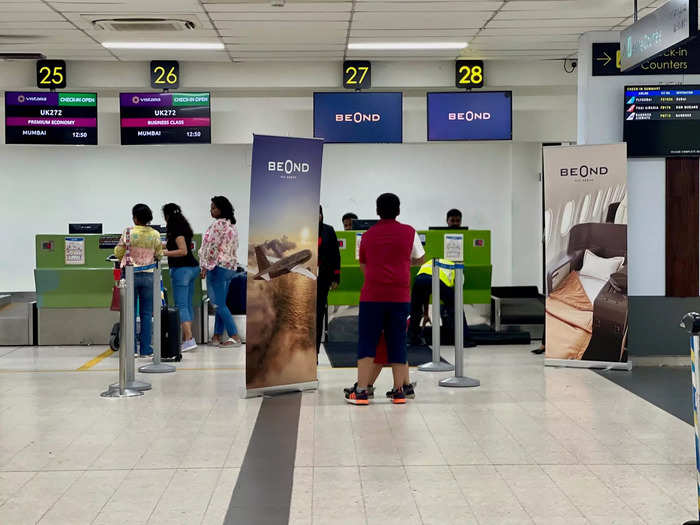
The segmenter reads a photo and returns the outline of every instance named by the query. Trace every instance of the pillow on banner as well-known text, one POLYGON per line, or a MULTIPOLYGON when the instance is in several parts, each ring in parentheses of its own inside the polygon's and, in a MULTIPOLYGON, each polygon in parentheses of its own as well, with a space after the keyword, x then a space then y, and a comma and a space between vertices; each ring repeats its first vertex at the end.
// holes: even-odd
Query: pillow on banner
POLYGON ((624 263, 624 257, 603 258, 596 255, 588 249, 585 252, 583 266, 580 271, 580 275, 596 278, 606 282, 614 272, 615 273, 621 268, 624 263))

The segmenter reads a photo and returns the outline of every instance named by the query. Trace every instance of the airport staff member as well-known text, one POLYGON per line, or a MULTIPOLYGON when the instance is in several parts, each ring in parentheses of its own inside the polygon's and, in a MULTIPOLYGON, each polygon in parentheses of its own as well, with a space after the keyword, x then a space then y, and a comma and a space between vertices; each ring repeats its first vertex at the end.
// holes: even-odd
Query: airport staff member
MULTIPOLYGON (((421 320, 426 325, 429 321, 428 310, 432 288, 433 259, 422 265, 414 281, 411 293, 411 311, 408 336, 410 345, 425 345, 426 343, 421 335, 421 320)), ((454 300, 455 270, 439 268, 440 290, 440 300, 444 303, 446 310, 444 326, 446 334, 454 334, 455 326, 455 309, 454 300)), ((462 314, 464 334, 464 347, 468 348, 476 346, 471 340, 468 326, 465 316, 462 314)), ((437 261, 447 264, 453 264, 451 260, 443 259, 437 261)), ((434 322, 433 329, 440 329, 440 323, 434 322)))
POLYGON ((342 218, 342 221, 345 232, 346 231, 352 230, 352 221, 358 219, 357 215, 351 212, 347 212, 349 213, 344 214, 342 218))
POLYGON ((359 405, 369 405, 368 385, 373 370, 376 350, 382 331, 386 338, 388 359, 391 364, 394 379, 391 394, 392 404, 402 404, 407 402, 403 388, 407 358, 406 343, 406 321, 410 307, 410 266, 423 264, 425 252, 415 229, 408 225, 399 223, 396 219, 400 212, 400 200, 395 194, 385 193, 377 198, 376 207, 380 220, 363 235, 360 247, 360 266, 365 278, 360 298, 358 356, 358 384, 344 394, 347 403, 359 405))
POLYGON ((338 288, 340 280, 340 254, 338 242, 334 229, 330 226, 323 223, 323 211, 320 205, 319 219, 318 258, 317 297, 316 307, 317 311, 316 324, 316 342, 317 354, 319 353, 320 345, 324 328, 324 319, 327 309, 328 296, 329 290, 338 288))
POLYGON ((462 218, 462 212, 457 209, 451 209, 447 212, 446 219, 447 227, 457 229, 461 228, 462 218))

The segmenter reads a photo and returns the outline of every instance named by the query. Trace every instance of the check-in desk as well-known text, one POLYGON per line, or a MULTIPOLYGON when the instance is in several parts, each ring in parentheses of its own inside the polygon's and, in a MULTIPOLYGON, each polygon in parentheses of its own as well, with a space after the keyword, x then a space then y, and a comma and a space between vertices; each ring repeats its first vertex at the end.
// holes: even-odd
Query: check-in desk
MULTIPOLYGON (((119 319, 119 312, 110 311, 114 282, 113 273, 114 265, 106 260, 113 252, 121 234, 83 234, 79 235, 37 235, 35 239, 36 258, 35 281, 37 300, 37 345, 59 345, 108 344, 111 328, 119 319)), ((195 317, 193 324, 194 335, 197 341, 201 341, 202 327, 203 296, 201 282, 197 278, 193 302, 195 317)), ((161 267, 164 286, 168 290, 172 290, 166 258, 161 267)), ((194 236, 195 254, 201 243, 201 235, 194 236)), ((171 291, 168 295, 169 304, 173 305, 174 298, 171 291)))
MULTIPOLYGON (((491 253, 491 232, 487 230, 458 230, 441 230, 419 231, 419 235, 426 251, 426 260, 444 257, 445 235, 463 235, 464 278, 464 304, 491 304, 491 280, 492 276, 491 253)), ((341 279, 339 289, 329 292, 328 305, 358 305, 360 294, 364 279, 359 266, 358 240, 364 232, 360 231, 336 231, 340 246, 341 262, 341 279)), ((412 268, 412 280, 419 268, 412 268)))

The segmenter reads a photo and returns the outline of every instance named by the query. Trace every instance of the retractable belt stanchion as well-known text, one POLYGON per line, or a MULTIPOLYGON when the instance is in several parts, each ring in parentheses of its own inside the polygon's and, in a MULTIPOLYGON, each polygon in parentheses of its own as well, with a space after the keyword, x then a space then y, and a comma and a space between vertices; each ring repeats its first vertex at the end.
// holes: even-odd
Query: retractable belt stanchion
POLYGON ((134 318, 133 283, 131 289, 131 294, 128 293, 128 287, 126 279, 121 279, 118 284, 120 299, 120 333, 119 356, 119 382, 109 386, 108 390, 102 393, 100 397, 113 398, 139 396, 143 395, 143 391, 128 386, 128 379, 129 375, 128 371, 130 365, 133 373, 134 361, 134 331, 133 322, 134 318), (131 317, 131 323, 127 320, 131 317), (129 295, 131 299, 129 303, 129 295))
POLYGON ((176 371, 176 367, 168 364, 161 363, 161 273, 157 262, 153 272, 153 338, 152 342, 153 350, 153 359, 152 363, 140 367, 139 371, 143 373, 168 373, 176 371))
MULTIPOLYGON (((143 271, 152 268, 153 266, 135 267, 129 265, 125 266, 126 295, 125 293, 126 301, 121 302, 121 323, 123 338, 120 343, 120 347, 128 341, 130 350, 125 356, 126 362, 126 386, 131 389, 143 391, 151 389, 151 384, 146 382, 135 380, 135 373, 134 343, 135 325, 135 306, 134 276, 136 272, 143 271)), ((110 386, 114 388, 119 388, 119 383, 116 383, 110 386)))
POLYGON ((437 372, 454 371, 454 366, 447 362, 441 361, 440 348, 440 288, 439 267, 436 259, 433 259, 432 272, 432 361, 418 366, 419 371, 437 372))
POLYGON ((685 315, 680 325, 690 333, 691 368, 692 376, 692 397, 695 432, 695 440, 696 462, 698 494, 698 512, 699 520, 688 521, 683 525, 696 525, 700 524, 700 432, 698 420, 698 409, 700 402, 700 395, 699 391, 700 385, 700 314, 692 312, 685 315))
POLYGON ((438 381, 440 386, 449 387, 476 387, 480 386, 480 380, 464 376, 464 348, 463 344, 464 318, 463 290, 464 280, 464 265, 461 263, 450 265, 438 262, 436 266, 448 269, 455 269, 454 299, 455 335, 455 376, 438 381))

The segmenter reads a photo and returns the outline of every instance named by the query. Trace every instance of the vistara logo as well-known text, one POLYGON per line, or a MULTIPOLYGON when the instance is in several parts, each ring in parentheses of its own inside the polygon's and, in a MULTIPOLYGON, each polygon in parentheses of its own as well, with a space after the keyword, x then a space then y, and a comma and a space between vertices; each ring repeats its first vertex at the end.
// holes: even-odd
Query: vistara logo
POLYGON ((448 113, 448 120, 453 121, 465 121, 470 122, 482 120, 490 120, 492 117, 491 113, 487 112, 476 112, 469 110, 465 112, 452 112, 448 113))
POLYGON ((345 114, 335 114, 335 121, 338 122, 356 123, 357 124, 365 122, 379 122, 381 119, 381 115, 376 113, 369 113, 369 114, 358 112, 353 113, 345 114))
POLYGON ((289 175, 308 173, 310 170, 310 164, 306 162, 297 162, 289 159, 284 161, 268 161, 268 172, 289 175))
POLYGON ((587 178, 590 176, 600 175, 603 176, 608 174, 609 170, 607 166, 594 166, 582 165, 578 167, 564 168, 560 168, 560 175, 563 177, 569 176, 570 177, 576 177, 587 178))
POLYGON ((20 103, 24 103, 25 101, 26 100, 24 95, 19 95, 17 98, 18 102, 20 103))
POLYGON ((140 100, 138 96, 133 96, 132 99, 132 103, 134 104, 138 104, 140 100))

